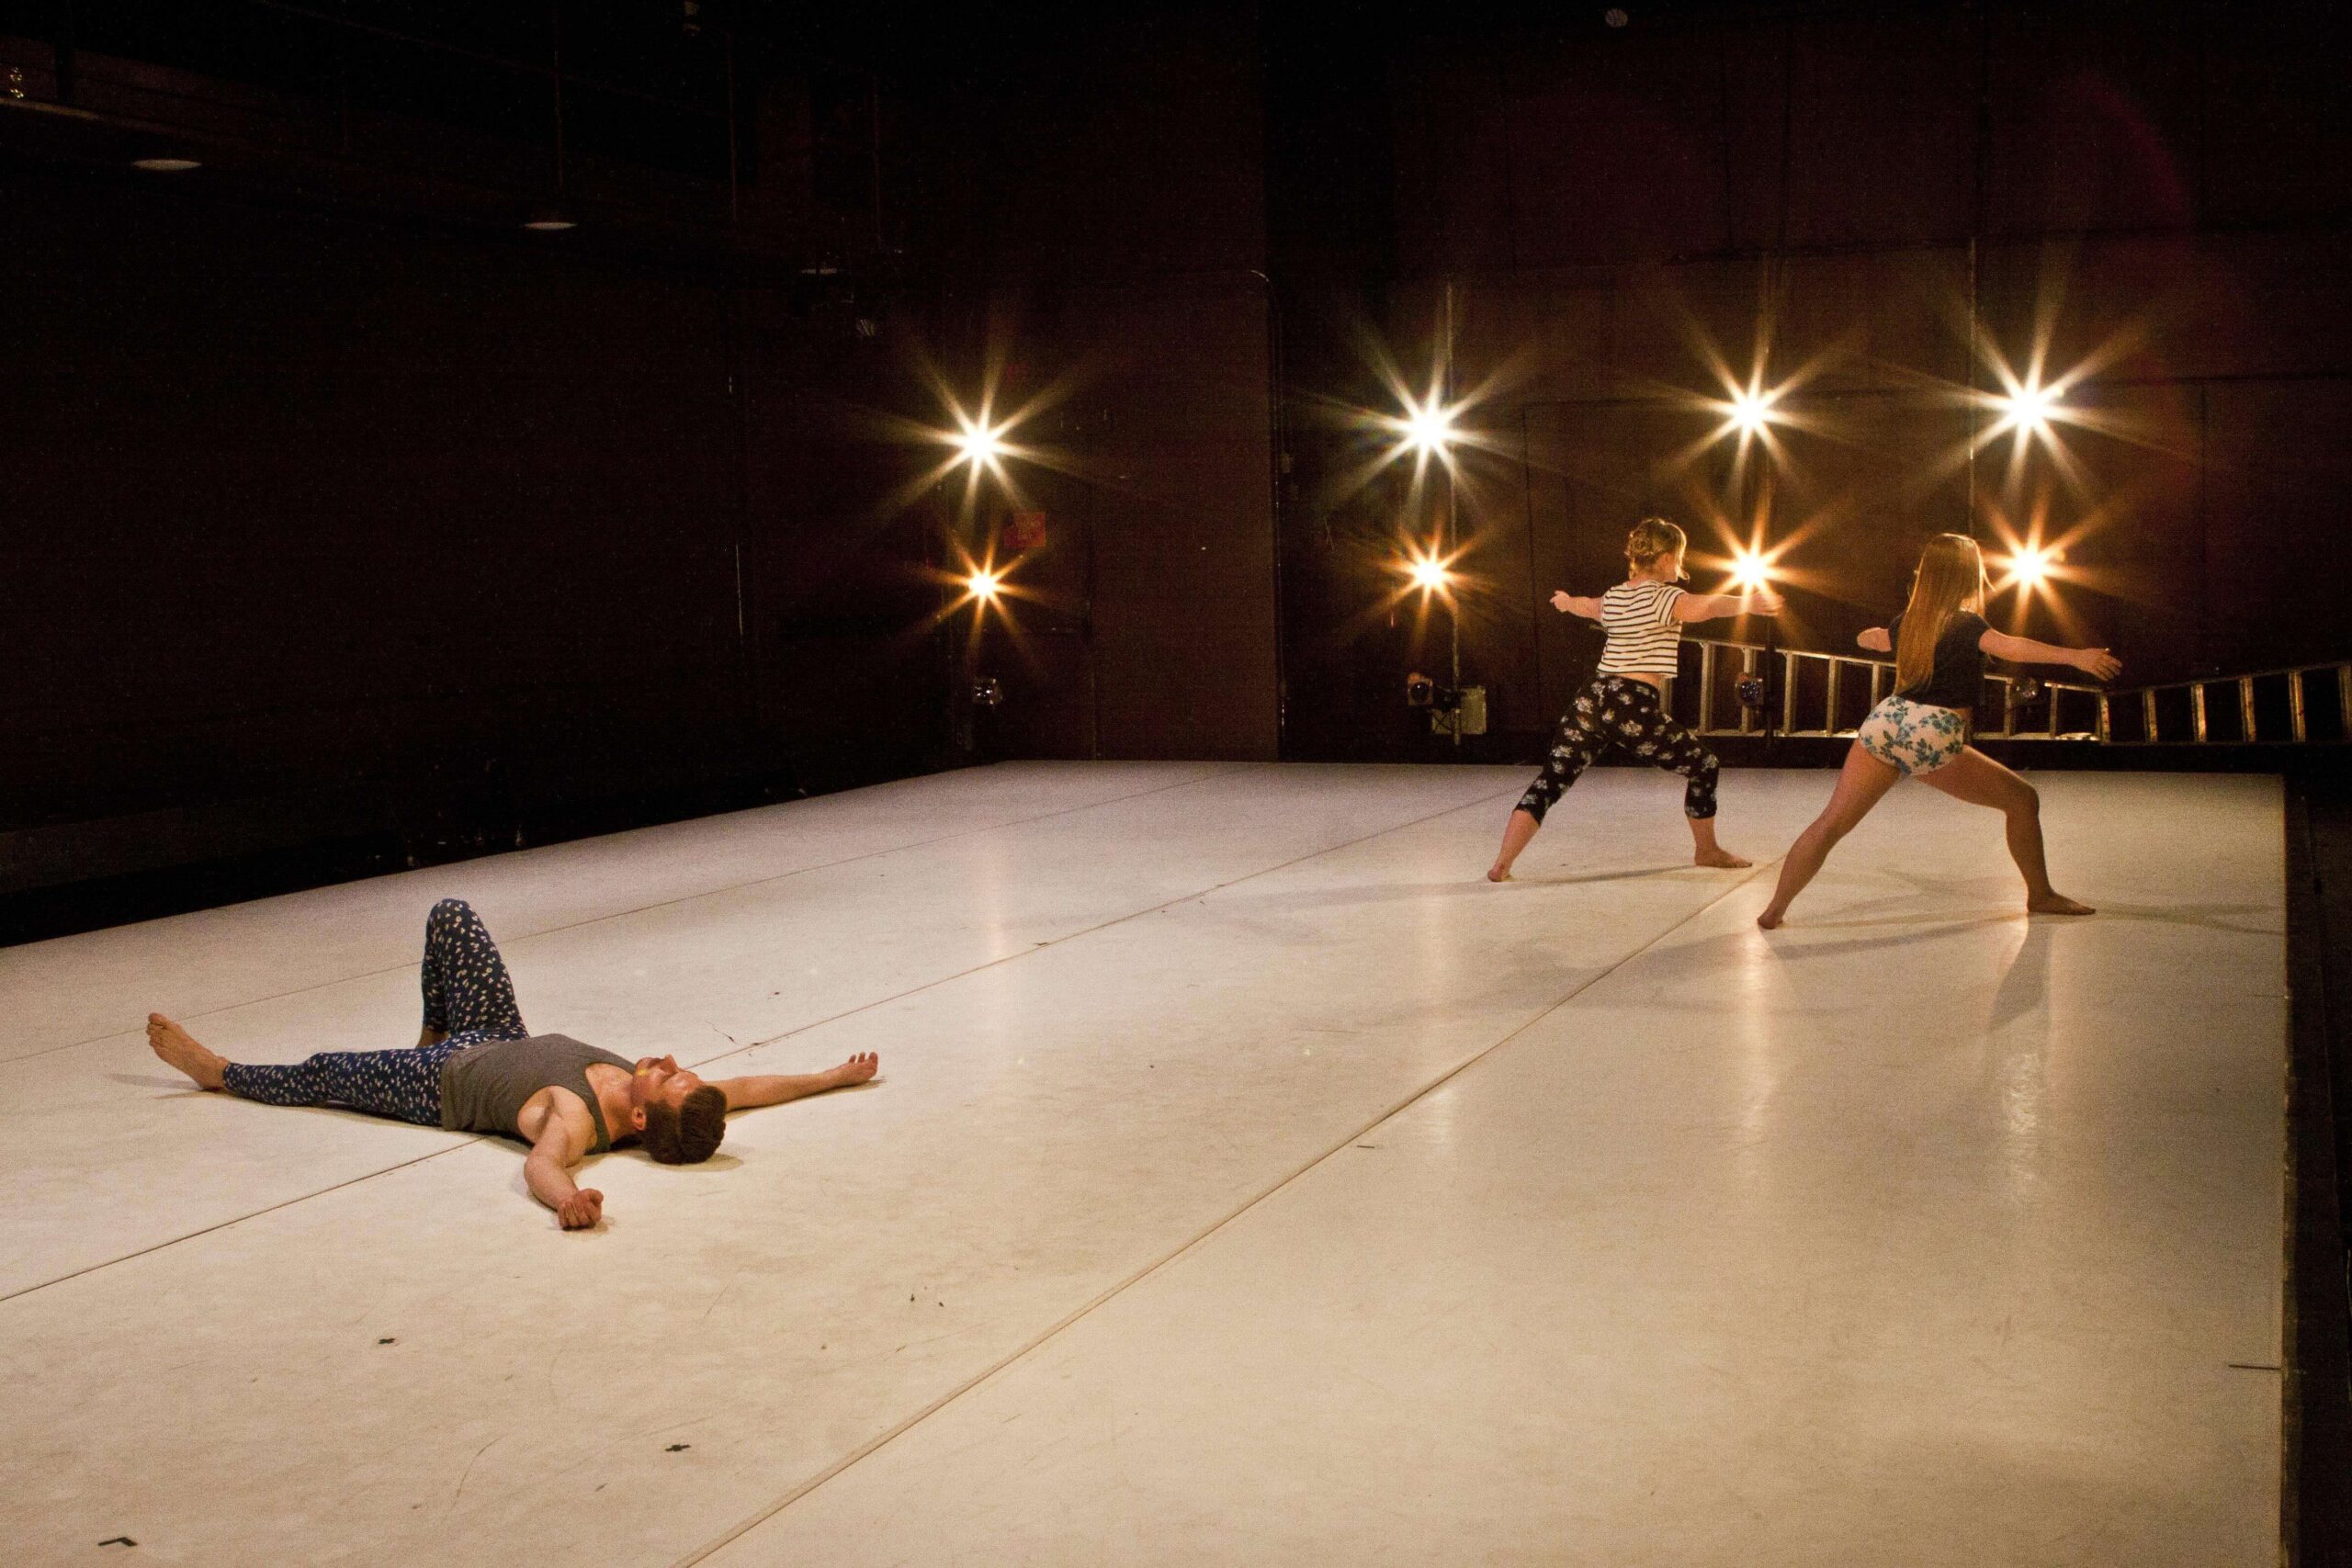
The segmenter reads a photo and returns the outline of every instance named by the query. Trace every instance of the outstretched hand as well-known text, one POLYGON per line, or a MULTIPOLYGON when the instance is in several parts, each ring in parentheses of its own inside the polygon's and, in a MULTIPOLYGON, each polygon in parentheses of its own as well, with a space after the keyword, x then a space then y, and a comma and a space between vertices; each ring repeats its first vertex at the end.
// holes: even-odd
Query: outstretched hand
POLYGON ((1784 606, 1784 598, 1772 589, 1760 587, 1754 590, 1747 595, 1747 601, 1748 611, 1770 616, 1779 616, 1784 606))
POLYGON ((878 1070, 878 1055, 875 1053, 858 1053, 832 1070, 838 1080, 838 1086, 846 1086, 867 1081, 874 1077, 878 1070))
POLYGON ((603 1195, 599 1190, 582 1189, 576 1191, 561 1204, 557 1213, 560 1227, 565 1230, 592 1229, 601 1222, 603 1195))
POLYGON ((1555 592, 1549 603, 1559 612, 1565 614, 1573 613, 1573 604, 1574 597, 1564 590, 1555 592))
POLYGON ((2110 680, 2121 670, 2120 661, 2106 648, 2077 649, 2076 658, 2077 668, 2102 682, 2110 680))

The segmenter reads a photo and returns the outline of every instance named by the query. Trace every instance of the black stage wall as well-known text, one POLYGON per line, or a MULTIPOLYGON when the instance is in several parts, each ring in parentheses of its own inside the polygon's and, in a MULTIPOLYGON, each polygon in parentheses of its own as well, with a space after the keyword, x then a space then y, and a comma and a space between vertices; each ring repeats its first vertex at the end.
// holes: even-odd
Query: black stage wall
POLYGON ((831 38, 753 6, 561 6, 431 16, 400 8, 109 4, 0 4, 0 604, 13 649, 0 671, 0 941, 954 764, 933 531, 896 502, 913 455, 889 438, 887 415, 912 412, 926 288, 905 241, 923 120, 854 37, 831 38), (203 167, 164 175, 130 166, 162 152, 203 167), (531 233, 521 220, 554 210, 577 230, 531 233))
POLYGON ((1210 5, 1069 17, 974 17, 946 40, 953 63, 914 91, 938 105, 937 183, 918 243, 952 283, 939 318, 941 348, 971 387, 991 359, 1002 366, 997 412, 1040 408, 1011 438, 1035 449, 979 499, 977 536, 1001 538, 996 521, 1012 509, 1044 513, 1044 547, 1022 551, 1008 583, 1023 593, 989 621, 977 662, 1005 692, 993 723, 997 747, 1012 755, 1272 759, 1279 743, 1273 502, 1274 323, 1266 255, 1265 93, 1254 6, 1210 5))
MULTIPOLYGON (((1623 529, 1645 510, 1666 510, 1719 549, 1731 534, 1710 520, 1763 515, 1789 574, 1788 645, 1836 649, 1895 608, 1922 536, 1934 531, 2072 533, 2059 592, 2022 612, 2004 594, 1995 617, 2042 637, 2113 644, 2130 682, 2246 671, 2352 652, 2335 590, 2352 548, 2339 518, 2352 473, 2340 432, 2352 415, 2352 125, 2339 90, 2341 54, 2318 7, 2066 6, 1632 6, 1612 28, 1600 7, 1466 9, 1413 33, 1343 31, 1336 11, 1272 23, 1271 203, 1323 220, 1276 225, 1275 275, 1299 301, 1286 363, 1374 408, 1385 400, 1343 328, 1369 329, 1419 386, 1442 359, 1450 296, 1454 386, 1487 394, 1462 417, 1487 444, 1464 455, 1459 486, 1464 678, 1490 685, 1499 731, 1480 754, 1523 756, 1597 656, 1597 639, 1543 604, 1557 585, 1590 592, 1620 574, 1623 529), (1973 413, 1955 389, 1996 387, 1979 345, 2024 370, 2038 341, 2052 377, 2095 358, 2098 368, 2065 396, 2083 422, 2056 425, 2066 457, 1996 439, 1966 461, 1973 413), (1739 472, 1694 394, 1724 395, 1703 350, 1770 387, 1808 370, 1770 459, 1739 472)), ((1445 615, 1364 618, 1374 569, 1444 501, 1339 484, 1356 451, 1337 433, 1296 443, 1302 491, 1283 530, 1290 752, 1317 757, 1433 754, 1397 712, 1397 677, 1447 658, 1445 615)))
POLYGON ((9 7, 31 107, 0 106, 6 609, 19 650, 0 673, 2 897, 276 853, 347 873, 950 764, 968 757, 1525 757, 1595 650, 1542 602, 1555 585, 1600 586, 1632 514, 1766 512, 1792 578, 1789 640, 1832 648, 1885 612, 1925 532, 2075 531, 2061 593, 2018 624, 2113 643, 2141 680, 2347 652, 2331 586, 2345 574, 2351 139, 2313 10, 2116 6, 1718 3, 1620 8, 1474 5, 1376 24, 1346 6, 1196 5, 1069 19, 867 9, 809 36, 720 11, 746 41, 723 62, 707 32, 639 47, 653 11, 576 9, 607 75, 650 60, 633 96, 572 85, 570 182, 593 220, 574 235, 525 235, 483 191, 547 152, 512 106, 467 85, 483 51, 526 58, 545 38, 473 38, 434 97, 387 100, 425 57, 380 62, 373 98, 312 102, 322 54, 274 56, 266 98, 233 28, 170 72, 41 41, 35 22, 186 46, 194 11, 142 36, 128 6, 9 7), (1440 518, 1459 521, 1463 676, 1491 688, 1497 733, 1460 754, 1435 745, 1399 700, 1407 670, 1445 671, 1447 618, 1386 612, 1396 547, 1440 518), (1473 447, 1452 491, 1350 482, 1366 450, 1346 411, 1391 411, 1374 357, 1422 383, 1447 345, 1473 447), (1986 345, 2022 362, 2041 321, 2052 372, 2104 355, 2061 429, 2068 458, 1964 449, 1986 345), (909 487, 945 449, 891 443, 882 415, 944 424, 925 366, 968 408, 994 375, 998 414, 1036 402, 1005 485, 909 487), (1806 368, 1773 460, 1737 476, 1691 396, 1717 391, 1702 347, 1771 384, 1806 368), (168 103, 203 105, 204 174, 151 178, 122 167, 168 103), (1010 612, 978 618, 936 576, 967 550, 1010 568, 1010 612))
POLYGON ((858 434, 843 409, 896 396, 903 369, 885 346, 813 326, 782 289, 560 252, 545 245, 14 169, 0 173, 11 287, 0 291, 0 423, 10 433, 0 492, 12 651, 0 682, 6 894, 190 864, 340 844, 365 866, 399 864, 920 771, 944 761, 943 674, 922 630, 937 605, 920 525, 877 511, 904 457, 858 434))

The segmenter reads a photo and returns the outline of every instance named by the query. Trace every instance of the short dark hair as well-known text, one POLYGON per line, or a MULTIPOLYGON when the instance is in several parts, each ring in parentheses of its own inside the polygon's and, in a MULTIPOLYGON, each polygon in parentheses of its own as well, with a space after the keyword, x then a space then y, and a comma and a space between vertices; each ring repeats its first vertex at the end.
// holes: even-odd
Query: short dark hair
POLYGON ((655 1162, 676 1165, 707 1161, 724 1138, 727 1100, 723 1090, 707 1083, 690 1091, 674 1110, 663 1100, 649 1100, 644 1107, 647 1119, 642 1134, 643 1145, 655 1162))

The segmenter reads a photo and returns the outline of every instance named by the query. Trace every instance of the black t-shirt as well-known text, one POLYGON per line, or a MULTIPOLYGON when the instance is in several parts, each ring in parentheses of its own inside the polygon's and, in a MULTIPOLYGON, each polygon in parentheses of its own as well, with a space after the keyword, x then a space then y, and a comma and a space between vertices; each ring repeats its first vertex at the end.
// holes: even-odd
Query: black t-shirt
MULTIPOLYGON (((1927 682, 1912 689, 1899 691, 1896 694, 1915 703, 1957 709, 1972 709, 1978 703, 1984 674, 1984 657, 1979 642, 1990 626, 1979 614, 1961 609, 1949 615, 1935 649, 1932 671, 1927 682)), ((1903 615, 1899 613, 1888 626, 1891 646, 1899 651, 1903 615)))

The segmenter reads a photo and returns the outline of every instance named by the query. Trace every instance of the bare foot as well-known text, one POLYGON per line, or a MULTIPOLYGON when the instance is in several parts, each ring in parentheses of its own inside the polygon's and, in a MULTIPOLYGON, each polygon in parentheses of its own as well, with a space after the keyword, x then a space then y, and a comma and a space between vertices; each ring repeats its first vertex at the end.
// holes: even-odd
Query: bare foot
POLYGON ((878 1055, 874 1053, 859 1053, 832 1070, 838 1088, 865 1082, 874 1077, 878 1070, 878 1055))
POLYGON ((1500 883, 1513 880, 1510 871, 1506 867, 1498 865, 1490 869, 1486 874, 1487 880, 1493 883, 1500 883))
POLYGON ((1719 848, 1694 851, 1694 864, 1702 867, 1731 869, 1752 867, 1753 862, 1719 848))
POLYGON ((2030 897, 2028 908, 2030 913, 2073 916, 2089 916, 2097 911, 2091 907, 2057 894, 2053 892, 2037 897, 2030 897))
POLYGON ((1757 923, 1760 929, 1768 931, 1777 929, 1781 923, 1784 918, 1785 910, 1775 908, 1769 908, 1757 917, 1757 923))
POLYGON ((222 1072, 227 1061, 197 1042, 178 1024, 158 1013, 150 1015, 146 1030, 152 1048, 160 1058, 191 1078, 201 1089, 217 1090, 222 1089, 222 1072))

